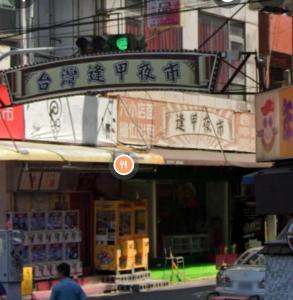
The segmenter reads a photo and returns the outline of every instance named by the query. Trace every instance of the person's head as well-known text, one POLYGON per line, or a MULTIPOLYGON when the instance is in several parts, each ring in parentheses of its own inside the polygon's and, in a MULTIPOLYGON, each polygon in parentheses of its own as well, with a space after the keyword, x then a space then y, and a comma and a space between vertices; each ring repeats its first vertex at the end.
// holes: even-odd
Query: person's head
POLYGON ((57 266, 57 268, 58 278, 63 279, 61 278, 70 277, 70 265, 66 263, 62 263, 57 266))

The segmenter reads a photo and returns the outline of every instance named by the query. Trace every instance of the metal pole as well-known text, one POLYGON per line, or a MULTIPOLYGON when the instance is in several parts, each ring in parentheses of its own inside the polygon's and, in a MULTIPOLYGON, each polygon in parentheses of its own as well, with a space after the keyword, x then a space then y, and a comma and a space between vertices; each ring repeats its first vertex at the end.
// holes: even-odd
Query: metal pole
MULTIPOLYGON (((28 48, 27 31, 27 20, 26 7, 25 7, 21 9, 20 10, 20 20, 22 35, 21 45, 23 49, 27 49, 28 48)), ((23 55, 21 62, 23 66, 24 65, 28 64, 28 57, 27 55, 23 55)))
POLYGON ((0 55, 0 62, 7 57, 20 54, 37 53, 50 51, 63 50, 76 49, 76 47, 68 46, 64 46, 66 47, 46 47, 34 48, 18 49, 12 50, 0 55))

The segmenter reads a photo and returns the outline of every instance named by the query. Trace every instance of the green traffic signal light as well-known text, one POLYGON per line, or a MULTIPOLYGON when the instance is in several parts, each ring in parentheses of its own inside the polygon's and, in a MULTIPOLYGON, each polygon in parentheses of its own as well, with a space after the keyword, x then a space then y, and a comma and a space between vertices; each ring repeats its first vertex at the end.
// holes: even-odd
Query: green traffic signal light
POLYGON ((121 51, 125 51, 128 50, 129 44, 129 40, 127 36, 121 36, 116 39, 116 45, 117 49, 121 51))
POLYGON ((82 55, 87 55, 97 53, 110 52, 114 52, 121 51, 119 52, 130 51, 142 51, 146 49, 147 45, 146 41, 144 36, 135 36, 131 34, 112 34, 114 35, 108 34, 110 35, 104 35, 89 37, 79 37, 76 42, 77 47, 78 46, 79 50, 82 55))

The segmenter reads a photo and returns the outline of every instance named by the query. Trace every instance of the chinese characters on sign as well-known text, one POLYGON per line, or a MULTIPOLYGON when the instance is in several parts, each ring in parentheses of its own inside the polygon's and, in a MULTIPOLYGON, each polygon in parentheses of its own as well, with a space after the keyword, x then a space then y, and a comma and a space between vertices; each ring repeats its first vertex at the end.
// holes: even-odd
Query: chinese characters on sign
POLYGON ((121 61, 123 62, 119 62, 115 64, 114 65, 114 69, 116 74, 119 78, 120 83, 125 81, 125 76, 128 72, 128 62, 126 61, 121 61))
MULTIPOLYGON (((284 99, 283 106, 283 139, 289 143, 293 136, 293 131, 291 125, 293 124, 291 124, 293 120, 292 115, 292 108, 293 108, 291 100, 284 99)), ((271 120, 270 118, 268 124, 264 124, 264 125, 270 126, 272 122, 272 118, 271 120)))
POLYGON ((79 68, 76 66, 65 66, 67 67, 63 67, 61 71, 61 86, 63 86, 67 85, 70 87, 74 87, 76 83, 76 81, 79 77, 79 68))
POLYGON ((167 113, 166 122, 166 136, 171 137, 189 134, 201 135, 205 135, 215 137, 215 131, 218 136, 222 139, 228 141, 232 141, 233 138, 231 130, 231 120, 216 114, 212 113, 208 113, 204 111, 200 110, 184 110, 179 112, 171 112, 167 113))
POLYGON ((177 82, 177 80, 181 77, 180 70, 180 64, 176 63, 169 62, 163 69, 163 71, 165 75, 166 81, 177 82))
POLYGON ((154 81, 156 77, 155 76, 153 73, 153 68, 150 62, 146 62, 144 61, 138 65, 138 71, 137 75, 141 82, 154 81))
POLYGON ((45 72, 43 72, 39 78, 38 81, 39 90, 42 91, 46 91, 48 90, 50 85, 52 81, 52 80, 49 75, 45 72))
POLYGON ((256 138, 257 146, 257 159, 260 161, 271 161, 283 159, 289 159, 293 158, 293 100, 292 95, 293 91, 293 87, 285 87, 258 95, 256 101, 256 126, 257 140, 256 138))
POLYGON ((100 83, 104 83, 105 81, 105 69, 103 65, 98 63, 95 65, 89 65, 88 68, 88 81, 89 83, 93 82, 100 83))
POLYGON ((136 101, 136 99, 126 100, 122 98, 119 102, 119 135, 124 139, 130 140, 131 142, 140 144, 145 142, 150 144, 155 134, 155 128, 160 126, 155 126, 156 122, 160 119, 159 114, 158 107, 149 101, 145 100, 136 101))
POLYGON ((118 138, 119 142, 127 144, 144 145, 145 143, 163 147, 198 149, 209 149, 214 150, 219 149, 219 144, 217 138, 220 138, 222 146, 225 150, 234 151, 255 152, 255 140, 254 115, 251 113, 239 114, 239 116, 232 111, 223 110, 208 108, 208 113, 198 106, 180 104, 157 101, 152 101, 127 97, 122 97, 119 101, 118 117, 119 127, 118 138), (236 128, 236 121, 238 125, 239 129, 236 128), (234 134, 237 129, 238 135, 234 134))
POLYGON ((188 53, 180 52, 150 52, 140 53, 121 53, 114 55, 105 54, 93 57, 89 56, 83 58, 83 60, 77 58, 60 60, 16 69, 4 71, 4 75, 9 89, 11 98, 13 103, 25 103, 48 99, 48 93, 51 99, 61 97, 65 95, 84 94, 90 92, 99 92, 129 90, 147 90, 151 89, 162 90, 201 91, 208 92, 214 87, 215 81, 214 75, 219 57, 216 53, 202 53, 192 52, 188 53), (207 67, 205 60, 200 58, 208 58, 210 62, 208 66, 210 69, 210 78, 203 78, 200 74, 200 70, 207 67))
POLYGON ((152 27, 165 26, 170 26, 179 25, 180 23, 180 0, 151 0, 147 2, 148 27, 152 27))

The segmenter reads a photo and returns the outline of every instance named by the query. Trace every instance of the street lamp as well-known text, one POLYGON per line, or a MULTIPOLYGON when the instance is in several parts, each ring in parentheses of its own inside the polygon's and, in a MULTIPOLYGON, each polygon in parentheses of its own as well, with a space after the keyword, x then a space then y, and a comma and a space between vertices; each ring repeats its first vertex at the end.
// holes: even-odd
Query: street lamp
POLYGON ((242 1, 240 0, 214 0, 215 3, 220 6, 230 8, 233 6, 237 5, 242 1))
POLYGON ((13 7, 20 9, 29 7, 36 1, 34 0, 9 0, 9 1, 13 7))

